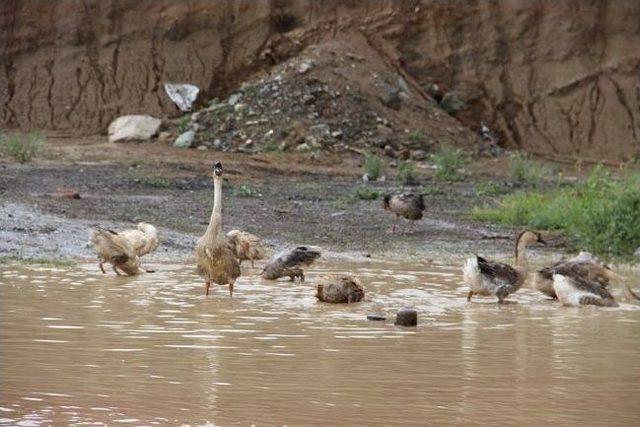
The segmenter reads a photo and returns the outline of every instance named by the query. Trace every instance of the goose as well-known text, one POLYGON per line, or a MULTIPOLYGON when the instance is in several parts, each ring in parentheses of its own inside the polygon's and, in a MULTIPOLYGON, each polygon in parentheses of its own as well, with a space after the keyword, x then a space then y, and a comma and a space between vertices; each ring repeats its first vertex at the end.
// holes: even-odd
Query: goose
POLYGON ((316 298, 320 301, 330 303, 345 303, 349 304, 354 302, 358 302, 364 299, 365 293, 363 286, 354 277, 347 275, 343 275, 339 276, 325 276, 317 286, 316 298))
POLYGON ((467 259, 463 267, 463 275, 465 283, 470 286, 470 290, 467 296, 467 301, 471 301, 471 299, 474 294, 486 296, 493 295, 497 296, 499 303, 504 303, 506 297, 510 294, 515 292, 521 287, 525 280, 528 272, 527 257, 527 246, 534 244, 546 244, 539 233, 527 230, 520 233, 516 241, 515 255, 516 267, 514 268, 507 264, 491 261, 479 256, 472 257, 467 259))
POLYGON ((205 233, 197 242, 195 249, 197 269, 198 274, 205 280, 205 295, 209 294, 210 285, 214 283, 220 285, 229 285, 229 293, 232 298, 235 281, 241 274, 239 263, 233 250, 222 230, 222 166, 221 162, 216 162, 213 167, 214 195, 214 203, 209 224, 205 233))
POLYGON ((265 249, 263 241, 258 237, 250 233, 235 229, 228 232, 226 236, 232 247, 239 264, 241 264, 243 260, 247 260, 251 261, 251 266, 254 267, 254 261, 263 259, 265 256, 265 249))
POLYGON ((271 280, 275 280, 282 277, 289 277, 292 282, 297 277, 304 282, 304 273, 301 266, 309 266, 321 255, 319 251, 305 246, 300 246, 290 250, 285 250, 273 256, 268 262, 260 274, 264 279, 271 280))
POLYGON ((139 259, 130 241, 115 231, 97 226, 90 231, 90 242, 97 254, 100 269, 104 275, 106 273, 103 264, 107 263, 111 264, 114 271, 117 275, 121 275, 120 270, 126 275, 136 275, 148 270, 141 269, 139 259))
POLYGON ((119 232, 119 234, 130 241, 137 255, 140 257, 155 251, 159 245, 159 236, 157 228, 150 224, 142 222, 137 224, 136 229, 130 229, 119 232))
POLYGON ((613 297, 606 288, 598 280, 592 280, 583 276, 571 276, 558 273, 553 273, 553 287, 558 300, 565 306, 572 306, 577 307, 585 305, 590 305, 610 307, 616 307, 618 305, 613 297))
POLYGON ((607 265, 601 262, 591 254, 582 250, 576 257, 568 260, 563 260, 537 271, 534 275, 532 284, 533 288, 554 299, 558 299, 554 287, 553 274, 559 274, 569 277, 580 277, 597 282, 604 287, 608 286, 611 280, 617 276, 607 265))
POLYGON ((391 228, 391 232, 395 233, 398 220, 401 216, 410 221, 410 227, 408 231, 411 231, 415 221, 422 219, 425 208, 423 195, 411 193, 404 193, 391 195, 387 194, 383 196, 383 210, 395 213, 396 219, 391 228))

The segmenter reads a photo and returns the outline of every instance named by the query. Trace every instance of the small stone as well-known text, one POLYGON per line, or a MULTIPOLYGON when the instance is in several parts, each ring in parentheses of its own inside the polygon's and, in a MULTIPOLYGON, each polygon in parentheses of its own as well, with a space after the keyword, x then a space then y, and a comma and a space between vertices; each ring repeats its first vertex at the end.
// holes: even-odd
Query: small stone
POLYGON ((196 148, 201 151, 205 151, 209 148, 208 147, 204 145, 201 145, 196 148))
POLYGON ((215 139, 213 143, 213 148, 218 150, 222 148, 223 146, 223 144, 221 140, 219 139, 215 139))
POLYGON ((297 72, 300 74, 305 74, 313 68, 313 62, 309 60, 304 60, 297 68, 297 72))
POLYGON ((394 324, 398 326, 405 326, 410 327, 417 326, 417 311, 412 308, 405 308, 400 309, 397 313, 396 319, 394 324))
POLYGON ((297 151, 308 151, 312 148, 307 143, 303 143, 299 145, 296 148, 297 151))
POLYGON ((367 314, 367 319, 373 321, 384 321, 386 320, 386 316, 379 314, 367 314))
POLYGON ((339 130, 331 132, 331 136, 336 139, 341 139, 343 135, 343 132, 339 130))
POLYGON ((396 154, 395 151, 391 145, 388 144, 384 146, 383 151, 384 155, 390 157, 395 157, 396 154))
POLYGON ((394 110, 399 110, 402 102, 399 89, 388 85, 385 85, 383 89, 383 93, 380 97, 382 104, 394 110))
POLYGON ((368 174, 366 173, 364 175, 363 173, 362 179, 364 183, 365 181, 365 183, 370 181, 370 178, 368 174))
POLYGON ((173 144, 174 147, 181 148, 187 148, 191 147, 192 143, 194 142, 195 136, 195 132, 194 132, 190 130, 185 132, 178 136, 178 137, 173 144))
POLYGON ((234 105, 234 111, 239 113, 244 111, 247 109, 247 105, 243 103, 238 103, 234 105))
POLYGON ((158 142, 165 143, 171 138, 171 133, 169 132, 163 131, 165 132, 160 132, 157 138, 158 142))
POLYGON ((317 285, 317 291, 316 296, 320 301, 330 303, 350 303, 362 301, 365 296, 365 290, 356 278, 346 275, 339 276, 336 275, 332 276, 328 276, 321 279, 321 283, 317 285))
POLYGON ((412 150, 410 151, 410 155, 409 157, 413 160, 417 161, 421 161, 425 159, 426 157, 426 152, 423 150, 412 150))
POLYGON ((634 257, 635 256, 640 258, 640 247, 638 247, 634 253, 634 257))
POLYGON ((234 93, 229 96, 228 101, 228 105, 235 106, 241 99, 243 95, 244 94, 237 92, 239 93, 234 93))
POLYGON ((244 144, 246 148, 247 147, 252 147, 253 145, 253 140, 251 139, 247 139, 244 144))
POLYGON ((327 124, 321 123, 317 124, 310 127, 311 132, 317 135, 326 137, 330 136, 331 133, 330 128, 327 124))

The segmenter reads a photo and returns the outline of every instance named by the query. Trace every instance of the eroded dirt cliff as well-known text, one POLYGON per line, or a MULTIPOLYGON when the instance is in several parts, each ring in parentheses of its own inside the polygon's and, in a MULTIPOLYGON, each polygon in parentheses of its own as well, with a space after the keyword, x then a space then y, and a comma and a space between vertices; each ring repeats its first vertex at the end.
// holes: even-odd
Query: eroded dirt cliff
POLYGON ((124 113, 146 113, 162 116, 179 114, 161 86, 166 82, 189 82, 203 88, 203 100, 227 94, 252 73, 266 70, 312 45, 350 33, 363 34, 374 52, 410 84, 411 90, 423 96, 436 83, 444 94, 455 95, 461 102, 451 114, 475 131, 482 120, 499 134, 502 144, 524 148, 540 154, 629 160, 640 153, 640 3, 633 0, 603 0, 562 2, 511 0, 498 2, 476 1, 314 1, 308 0, 234 1, 68 0, 8 0, 0 3, 0 116, 4 126, 22 129, 56 129, 76 134, 102 132, 113 118, 124 113))

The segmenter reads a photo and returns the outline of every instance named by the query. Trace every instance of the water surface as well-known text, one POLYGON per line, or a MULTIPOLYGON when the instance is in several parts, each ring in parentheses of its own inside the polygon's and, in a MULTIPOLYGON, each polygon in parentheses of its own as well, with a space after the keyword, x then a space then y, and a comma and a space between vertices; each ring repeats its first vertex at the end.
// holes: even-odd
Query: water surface
POLYGON ((158 273, 131 278, 101 275, 94 264, 70 269, 0 266, 0 425, 101 424, 160 425, 305 425, 546 424, 629 425, 640 423, 640 312, 637 305, 623 303, 619 309, 565 308, 526 288, 510 298, 518 303, 499 307, 492 298, 481 298, 467 304, 458 266, 408 265, 390 262, 342 263, 324 262, 307 273, 307 283, 269 282, 254 277, 258 270, 245 269, 231 300, 225 288, 217 288, 205 299, 202 284, 189 265, 158 265, 158 273), (346 306, 317 303, 314 297, 314 278, 331 271, 355 273, 367 288, 367 302, 346 306), (406 304, 419 309, 420 327, 411 329, 397 328, 389 322, 367 322, 366 313, 379 312, 391 315, 406 304))

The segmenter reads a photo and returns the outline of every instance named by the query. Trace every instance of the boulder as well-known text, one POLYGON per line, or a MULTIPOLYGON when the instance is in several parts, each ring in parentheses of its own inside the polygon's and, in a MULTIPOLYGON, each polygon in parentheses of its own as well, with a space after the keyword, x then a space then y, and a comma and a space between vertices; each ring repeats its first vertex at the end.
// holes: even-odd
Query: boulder
POLYGON ((317 292, 316 296, 320 301, 330 303, 349 303, 358 302, 364 299, 365 293, 363 286, 353 277, 345 275, 341 276, 328 276, 322 279, 321 282, 317 286, 317 292))
POLYGON ((195 138, 195 134, 194 132, 190 130, 185 132, 178 136, 173 144, 174 147, 181 148, 190 148, 193 143, 195 138))
POLYGON ((153 137, 158 131, 162 122, 161 120, 148 115, 128 115, 119 117, 110 123, 108 128, 109 142, 146 141, 153 137))
POLYGON ((165 91, 169 97, 178 107, 182 111, 190 111, 196 99, 200 89, 196 85, 177 83, 166 83, 164 86, 165 91))

